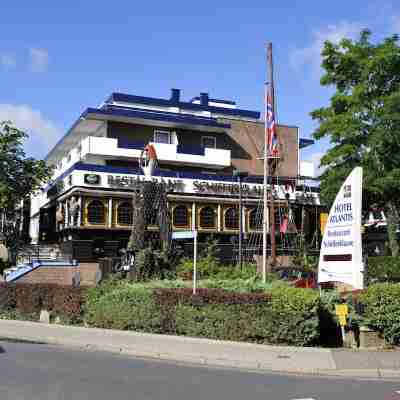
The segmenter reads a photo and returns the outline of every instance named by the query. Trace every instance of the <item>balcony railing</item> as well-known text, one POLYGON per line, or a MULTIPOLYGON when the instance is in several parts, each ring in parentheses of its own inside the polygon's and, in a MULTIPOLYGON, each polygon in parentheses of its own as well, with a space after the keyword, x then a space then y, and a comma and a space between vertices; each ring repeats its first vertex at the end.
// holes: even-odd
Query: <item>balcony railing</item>
MULTIPOLYGON (((224 168, 231 165, 231 151, 223 149, 205 148, 201 146, 196 147, 177 144, 155 143, 153 142, 159 161, 175 163, 180 163, 188 165, 203 166, 218 168, 224 168)), ((120 159, 139 158, 145 146, 145 142, 102 137, 87 137, 82 142, 82 148, 81 157, 84 159, 91 155, 98 156, 103 156, 106 158, 115 158, 120 159)))

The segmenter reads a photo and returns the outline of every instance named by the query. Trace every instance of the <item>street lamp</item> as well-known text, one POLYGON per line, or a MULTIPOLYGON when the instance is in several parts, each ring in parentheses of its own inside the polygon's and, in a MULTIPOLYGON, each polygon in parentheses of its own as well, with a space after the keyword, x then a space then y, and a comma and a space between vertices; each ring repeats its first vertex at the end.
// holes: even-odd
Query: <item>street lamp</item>
POLYGON ((243 178, 247 177, 248 173, 243 171, 235 170, 234 170, 232 175, 236 176, 239 184, 239 235, 238 233, 239 249, 238 260, 240 268, 242 268, 242 250, 243 228, 243 220, 242 215, 243 217, 242 206, 243 208, 242 199, 242 182, 243 178))

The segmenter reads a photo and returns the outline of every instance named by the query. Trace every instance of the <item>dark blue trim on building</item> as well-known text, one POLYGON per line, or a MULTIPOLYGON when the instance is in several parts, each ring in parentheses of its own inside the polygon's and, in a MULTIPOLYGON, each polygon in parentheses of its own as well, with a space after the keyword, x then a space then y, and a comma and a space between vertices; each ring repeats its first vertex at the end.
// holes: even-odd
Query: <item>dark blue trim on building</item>
POLYGON ((223 115, 232 116, 237 116, 246 118, 259 119, 260 117, 260 112, 240 109, 230 109, 228 108, 197 104, 189 102, 183 102, 175 103, 170 100, 140 96, 131 95, 120 93, 112 93, 110 97, 107 99, 106 103, 117 102, 121 102, 154 106, 168 107, 175 106, 179 107, 182 109, 197 111, 206 111, 223 115))
POLYGON ((139 109, 110 106, 106 106, 100 109, 93 108, 89 108, 85 111, 84 116, 87 116, 91 114, 110 116, 117 116, 131 118, 152 120, 153 121, 168 122, 192 125, 206 126, 212 128, 227 129, 231 128, 229 124, 220 123, 214 118, 201 117, 197 116, 180 114, 168 112, 154 111, 150 110, 146 111, 139 109))
POLYGON ((315 142, 314 140, 306 138, 300 138, 299 141, 299 148, 301 149, 309 146, 314 144, 315 142))

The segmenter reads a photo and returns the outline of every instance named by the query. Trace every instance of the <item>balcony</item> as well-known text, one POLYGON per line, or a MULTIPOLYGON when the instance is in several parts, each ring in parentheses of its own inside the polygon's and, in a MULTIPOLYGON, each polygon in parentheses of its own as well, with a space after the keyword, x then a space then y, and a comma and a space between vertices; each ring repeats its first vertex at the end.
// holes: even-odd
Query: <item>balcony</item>
MULTIPOLYGON (((201 166, 222 169, 231 165, 231 150, 197 147, 188 147, 178 144, 152 143, 155 147, 158 160, 161 162, 173 164, 182 164, 194 166, 201 166)), ((145 145, 145 142, 136 142, 119 139, 102 137, 94 137, 90 136, 81 141, 81 159, 89 161, 93 157, 101 157, 105 159, 119 159, 130 160, 139 158, 145 145)))

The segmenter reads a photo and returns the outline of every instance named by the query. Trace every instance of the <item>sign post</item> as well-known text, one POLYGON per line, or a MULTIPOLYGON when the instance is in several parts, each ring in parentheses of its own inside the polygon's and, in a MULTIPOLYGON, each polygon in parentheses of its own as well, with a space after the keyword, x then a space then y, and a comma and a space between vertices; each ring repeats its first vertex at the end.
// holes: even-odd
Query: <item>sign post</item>
POLYGON ((196 295, 197 285, 197 231, 193 230, 194 237, 193 262, 193 295, 196 295))
POLYGON ((193 242, 193 295, 195 295, 197 291, 197 236, 198 232, 195 230, 191 230, 193 231, 183 231, 173 232, 172 235, 173 240, 191 239, 195 240, 193 242))

